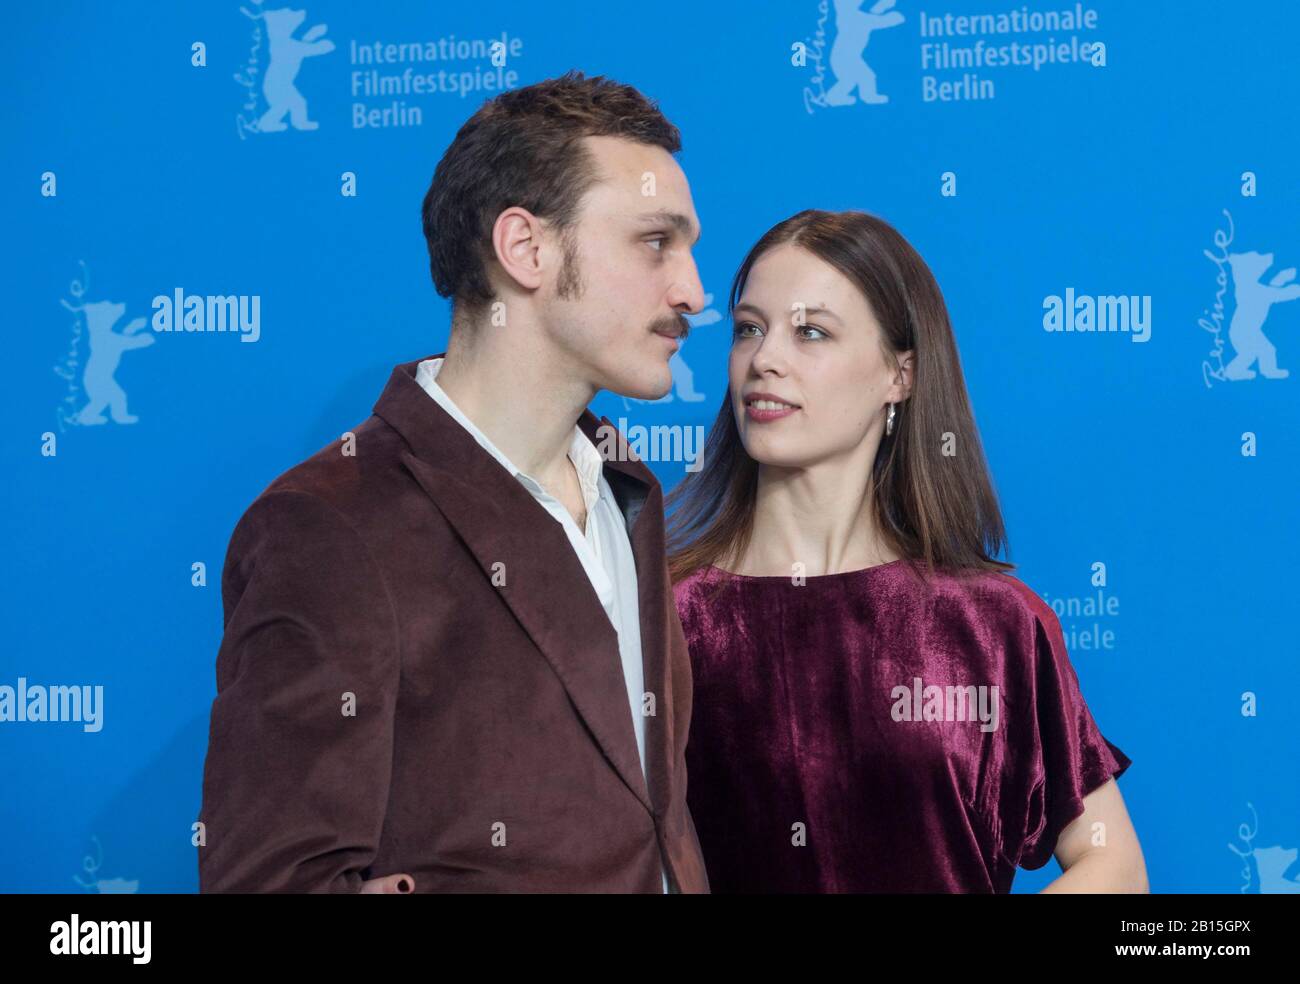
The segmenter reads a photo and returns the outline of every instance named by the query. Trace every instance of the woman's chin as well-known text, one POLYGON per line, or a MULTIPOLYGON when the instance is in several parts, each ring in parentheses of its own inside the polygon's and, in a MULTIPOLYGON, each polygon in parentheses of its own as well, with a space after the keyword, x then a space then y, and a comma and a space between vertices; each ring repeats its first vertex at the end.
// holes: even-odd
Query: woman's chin
POLYGON ((782 440, 773 440, 760 438, 743 441, 746 452, 759 465, 777 468, 797 468, 804 467, 808 460, 807 455, 793 446, 793 442, 782 440))

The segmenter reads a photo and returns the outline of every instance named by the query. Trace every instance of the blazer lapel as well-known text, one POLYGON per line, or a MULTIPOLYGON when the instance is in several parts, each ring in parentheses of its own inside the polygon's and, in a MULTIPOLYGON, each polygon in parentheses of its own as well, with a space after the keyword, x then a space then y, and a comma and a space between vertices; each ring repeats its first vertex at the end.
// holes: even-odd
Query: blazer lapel
POLYGON ((606 417, 597 418, 588 409, 577 422, 605 459, 603 472, 626 520, 637 573, 639 618, 644 690, 654 696, 654 714, 646 717, 646 767, 653 813, 666 808, 670 800, 671 764, 674 760, 673 702, 668 673, 668 633, 671 601, 666 564, 662 490, 649 468, 634 455, 616 426, 606 417))
MULTIPOLYGON (((419 385, 414 376, 420 359, 396 366, 373 411, 405 438, 412 451, 401 453, 402 464, 421 486, 468 547, 487 578, 503 572, 505 581, 497 591, 553 668, 577 710, 620 777, 649 811, 656 812, 638 758, 616 633, 560 524, 419 385)), ((658 486, 642 462, 607 458, 627 453, 599 440, 595 415, 585 410, 580 424, 606 458, 605 474, 629 523, 638 574, 645 689, 656 694, 656 717, 647 717, 647 771, 656 802, 666 803, 666 765, 662 762, 665 727, 657 723, 669 709, 663 654, 663 586, 653 572, 663 572, 662 505, 657 506, 658 528, 652 530, 658 486)))

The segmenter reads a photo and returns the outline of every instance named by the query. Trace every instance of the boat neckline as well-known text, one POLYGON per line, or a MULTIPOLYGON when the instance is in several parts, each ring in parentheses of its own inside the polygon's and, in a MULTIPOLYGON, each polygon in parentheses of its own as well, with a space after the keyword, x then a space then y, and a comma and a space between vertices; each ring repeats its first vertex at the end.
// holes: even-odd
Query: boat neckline
MULTIPOLYGON (((900 558, 893 561, 853 570, 817 575, 805 575, 804 582, 821 581, 858 576, 896 567, 907 562, 907 558, 900 558)), ((708 564, 710 571, 716 572, 730 578, 749 581, 770 581, 790 582, 793 574, 777 575, 746 575, 728 571, 713 564, 708 564)))

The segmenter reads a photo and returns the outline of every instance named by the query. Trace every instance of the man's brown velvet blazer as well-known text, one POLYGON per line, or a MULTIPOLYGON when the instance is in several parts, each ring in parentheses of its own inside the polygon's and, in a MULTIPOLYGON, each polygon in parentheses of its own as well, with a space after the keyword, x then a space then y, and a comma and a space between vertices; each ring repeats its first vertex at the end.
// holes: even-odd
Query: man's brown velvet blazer
POLYGON ((396 366, 370 417, 352 432, 276 478, 244 512, 231 538, 222 579, 225 629, 219 652, 200 815, 205 843, 198 848, 201 892, 357 892, 364 879, 409 872, 419 892, 662 892, 661 852, 671 891, 707 893, 707 877, 687 804, 684 754, 692 701, 690 665, 666 570, 662 487, 618 437, 618 452, 596 432, 607 420, 585 410, 579 424, 606 457, 604 472, 628 524, 637 569, 645 685, 654 714, 646 716, 647 785, 639 760, 615 633, 562 527, 415 382, 417 360, 396 366))

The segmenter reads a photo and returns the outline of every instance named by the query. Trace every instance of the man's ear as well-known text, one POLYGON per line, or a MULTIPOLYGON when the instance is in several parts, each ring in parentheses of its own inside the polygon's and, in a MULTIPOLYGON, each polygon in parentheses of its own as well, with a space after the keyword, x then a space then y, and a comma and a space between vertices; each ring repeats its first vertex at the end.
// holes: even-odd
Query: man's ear
POLYGON ((504 274, 524 289, 535 290, 541 286, 544 263, 542 252, 542 224, 536 215, 521 207, 513 206, 501 212, 493 225, 492 242, 495 257, 504 274))

